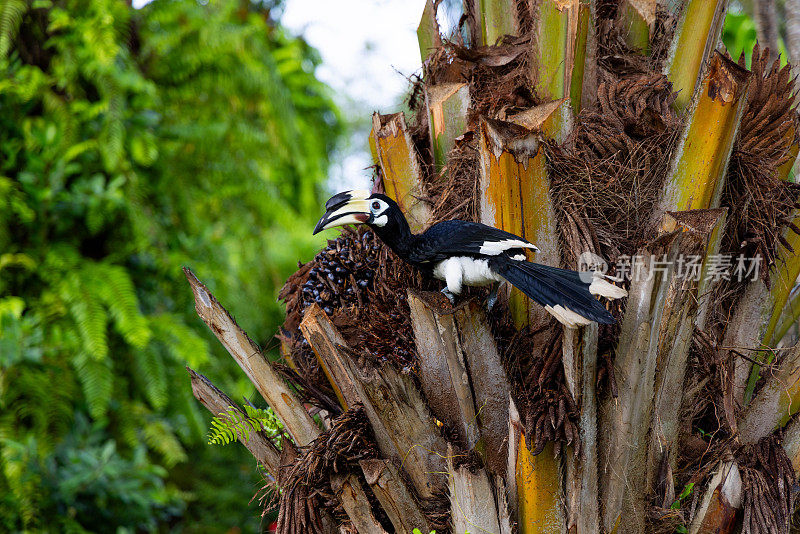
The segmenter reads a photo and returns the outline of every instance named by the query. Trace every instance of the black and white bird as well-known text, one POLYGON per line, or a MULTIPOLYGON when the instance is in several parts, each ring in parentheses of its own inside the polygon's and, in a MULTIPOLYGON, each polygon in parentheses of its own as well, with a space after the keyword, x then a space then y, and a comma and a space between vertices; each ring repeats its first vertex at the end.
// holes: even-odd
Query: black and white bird
POLYGON ((607 324, 615 320, 594 295, 615 299, 628 295, 625 290, 612 284, 599 272, 580 272, 543 265, 526 261, 525 249, 537 251, 537 247, 519 236, 482 224, 458 220, 444 221, 433 225, 421 234, 413 234, 404 215, 395 201, 382 194, 372 194, 364 189, 338 193, 326 202, 326 212, 314 228, 314 234, 329 228, 351 224, 365 224, 403 260, 447 284, 442 292, 453 302, 464 286, 483 286, 495 284, 487 303, 490 309, 496 299, 498 284, 506 280, 540 305, 568 328, 575 328, 595 322, 607 324))

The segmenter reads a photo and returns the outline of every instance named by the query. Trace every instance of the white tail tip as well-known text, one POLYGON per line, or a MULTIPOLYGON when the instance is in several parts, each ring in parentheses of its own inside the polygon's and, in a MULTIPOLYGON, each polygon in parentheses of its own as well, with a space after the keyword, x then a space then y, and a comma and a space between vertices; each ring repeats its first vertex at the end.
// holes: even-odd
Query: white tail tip
POLYGON ((598 272, 594 272, 593 280, 589 287, 589 290, 592 295, 601 296, 613 300, 622 298, 627 296, 628 294, 626 290, 607 281, 605 275, 598 272))

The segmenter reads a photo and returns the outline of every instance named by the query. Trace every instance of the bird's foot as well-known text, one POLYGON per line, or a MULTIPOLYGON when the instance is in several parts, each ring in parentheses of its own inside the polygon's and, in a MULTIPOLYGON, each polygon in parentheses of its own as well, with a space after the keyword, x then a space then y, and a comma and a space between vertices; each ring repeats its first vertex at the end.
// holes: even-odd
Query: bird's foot
POLYGON ((449 288, 446 287, 440 291, 447 297, 451 304, 452 305, 456 304, 455 303, 455 294, 450 291, 449 288))
POLYGON ((491 312, 497 300, 499 287, 499 284, 494 284, 488 297, 486 302, 487 306, 487 312, 491 312))

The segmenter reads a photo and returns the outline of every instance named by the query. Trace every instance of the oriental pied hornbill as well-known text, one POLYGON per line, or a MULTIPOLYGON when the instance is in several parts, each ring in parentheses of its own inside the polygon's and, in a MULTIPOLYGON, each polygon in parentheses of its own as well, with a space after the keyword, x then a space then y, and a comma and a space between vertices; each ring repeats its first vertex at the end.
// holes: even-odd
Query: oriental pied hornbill
POLYGON ((438 279, 447 282, 442 292, 454 303, 454 296, 460 294, 463 285, 480 286, 495 284, 487 304, 491 308, 496 298, 498 282, 507 281, 540 304, 561 323, 572 329, 594 321, 607 324, 615 322, 613 317, 593 295, 614 299, 626 296, 626 291, 610 283, 598 272, 579 272, 547 266, 526 261, 524 249, 538 250, 536 246, 513 234, 483 224, 458 220, 444 221, 433 225, 421 234, 413 234, 399 206, 387 196, 362 190, 338 193, 326 202, 326 212, 314 228, 314 234, 326 229, 347 224, 366 224, 402 259, 438 279))

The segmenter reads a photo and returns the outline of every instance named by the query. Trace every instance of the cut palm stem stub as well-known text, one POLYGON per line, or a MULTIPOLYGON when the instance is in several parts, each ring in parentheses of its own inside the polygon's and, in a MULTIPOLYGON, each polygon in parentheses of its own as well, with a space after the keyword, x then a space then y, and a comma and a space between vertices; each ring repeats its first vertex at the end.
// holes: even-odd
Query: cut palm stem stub
POLYGON ((422 390, 436 418, 455 431, 468 450, 473 449, 478 440, 477 416, 459 335, 452 311, 439 309, 434 300, 428 300, 425 295, 409 290, 408 299, 417 350, 420 355, 420 372, 419 376, 422 390))
POLYGON ((570 79, 570 99, 572 108, 575 115, 579 114, 582 108, 588 105, 594 96, 589 95, 592 91, 596 91, 596 67, 594 63, 594 57, 596 53, 596 40, 594 18, 592 14, 593 9, 588 0, 581 0, 578 7, 577 27, 575 41, 573 67, 570 79))
MULTIPOLYGON (((759 330, 758 345, 750 345, 757 348, 774 347, 774 335, 786 303, 800 273, 800 236, 792 227, 796 228, 800 220, 800 211, 796 210, 791 224, 783 229, 780 248, 774 265, 769 274, 770 286, 768 292, 761 290, 763 311, 760 319, 768 318, 766 324, 762 322, 759 330)), ((738 385, 741 389, 744 371, 750 368, 750 372, 743 395, 743 404, 747 405, 750 401, 760 374, 761 367, 760 362, 768 364, 772 362, 774 357, 773 353, 767 349, 754 353, 754 358, 759 364, 748 365, 749 362, 739 362, 738 385)), ((753 284, 764 283, 756 280, 753 284)))
POLYGON ((747 92, 752 74, 716 52, 711 59, 707 74, 700 87, 688 115, 686 125, 673 155, 669 174, 659 206, 654 215, 662 231, 668 232, 674 230, 675 222, 666 216, 666 211, 680 211, 718 207, 730 156, 747 99, 747 92))
POLYGON ((385 116, 375 112, 373 116, 373 126, 370 136, 370 142, 375 162, 380 168, 384 189, 387 195, 396 201, 406 215, 412 231, 419 231, 429 224, 431 209, 425 200, 426 196, 423 189, 422 172, 416 149, 407 127, 403 112, 385 116))
POLYGON ((535 92, 544 99, 554 100, 569 97, 569 91, 572 74, 577 30, 577 3, 572 1, 556 0, 540 0, 535 3, 533 16, 535 23, 536 40, 531 64, 534 70, 535 92))
POLYGON ((572 330, 564 328, 564 357, 565 375, 574 377, 574 384, 569 386, 576 403, 580 406, 579 425, 579 442, 568 446, 566 456, 566 484, 567 530, 577 528, 577 532, 599 532, 600 516, 599 517, 597 438, 597 404, 596 391, 598 336, 598 325, 592 324, 583 329, 579 334, 572 330), (571 351, 566 348, 568 344, 572 346, 571 351), (574 335, 573 344, 568 342, 574 335), (568 373, 566 366, 572 367, 568 373), (579 446, 578 452, 574 449, 579 446))
POLYGON ((719 466, 710 481, 689 528, 689 534, 731 534, 736 525, 738 512, 741 508, 743 503, 742 486, 742 480, 738 465, 732 460, 720 462, 719 466))
POLYGON ((194 297, 196 310, 198 314, 225 347, 279 418, 290 435, 300 446, 308 445, 321 433, 319 428, 295 394, 272 367, 252 340, 236 323, 227 311, 198 279, 190 269, 184 267, 184 272, 190 284, 194 297))
MULTIPOLYGON (((187 367, 190 376, 193 395, 216 417, 226 413, 232 409, 246 417, 245 411, 217 388, 204 376, 187 367)), ((281 466, 281 452, 263 432, 253 430, 246 436, 238 432, 236 437, 264 467, 275 479, 279 479, 279 470, 281 466)))
POLYGON ((500 511, 500 507, 505 507, 505 500, 497 501, 495 492, 490 477, 484 469, 480 468, 476 469, 465 466, 455 467, 454 462, 454 455, 452 447, 448 447, 448 457, 449 491, 452 514, 453 532, 470 532, 511 533, 511 526, 507 520, 501 524, 501 517, 507 518, 508 514, 500 511))
MULTIPOLYGON (((652 414, 657 364, 662 339, 677 335, 669 304, 677 299, 680 288, 675 272, 675 266, 682 251, 682 235, 673 233, 660 238, 641 251, 642 262, 632 282, 614 362, 614 371, 619 387, 618 399, 609 398, 601 405, 600 426, 606 430, 601 439, 600 479, 601 483, 600 495, 603 506, 602 527, 609 532, 619 528, 618 532, 644 532, 646 493, 645 489, 648 444, 647 437, 652 414)), ((679 307, 675 312, 682 314, 679 307)))
POLYGON ((508 400, 511 388, 495 341, 483 310, 477 302, 472 301, 466 306, 457 310, 455 314, 466 364, 470 372, 473 395, 477 412, 477 422, 480 432, 479 452, 485 464, 494 475, 506 476, 508 445, 508 400))
MULTIPOLYGON (((793 327, 798 327, 798 321, 800 318, 800 292, 799 288, 795 288, 789 297, 788 301, 784 307, 772 337, 771 346, 778 347, 787 336, 793 327)), ((788 345, 794 344, 797 340, 796 333, 791 340, 788 345)))
POLYGON ((468 85, 461 83, 453 83, 427 87, 425 93, 427 106, 429 114, 428 118, 435 168, 437 173, 447 164, 447 156, 455 144, 455 139, 464 133, 467 129, 467 113, 470 102, 468 85))
POLYGON ((767 378, 766 382, 744 412, 739 423, 739 433, 742 443, 749 444, 755 443, 769 434, 775 429, 785 426, 791 417, 800 407, 800 345, 783 351, 784 355, 773 374, 767 378))
POLYGON ((434 418, 410 377, 403 376, 390 366, 376 367, 375 363, 336 341, 340 336, 327 317, 318 307, 312 306, 302 321, 308 323, 305 330, 319 333, 308 342, 319 343, 318 353, 330 358, 329 369, 342 371, 344 379, 353 386, 341 389, 347 403, 352 406, 361 401, 372 428, 381 453, 401 466, 421 498, 430 498, 446 484, 445 465, 446 444, 434 422, 434 418), (336 346, 337 350, 330 353, 319 348, 327 345, 336 346), (353 399, 347 398, 348 392, 353 395, 353 399), (321 323, 315 327, 312 323, 321 323))
POLYGON ((664 71, 674 88, 679 94, 673 105, 681 112, 689 106, 707 61, 711 56, 720 38, 729 0, 688 0, 682 10, 669 51, 664 71))
POLYGON ((370 502, 358 477, 352 474, 335 474, 331 479, 331 485, 357 532, 367 532, 377 534, 387 534, 371 509, 370 502))
MULTIPOLYGON (((651 418, 645 488, 654 488, 660 466, 664 464, 662 456, 667 455, 666 462, 671 470, 677 469, 677 454, 679 450, 680 418, 688 359, 697 317, 708 308, 710 298, 701 298, 700 289, 703 285, 702 279, 709 274, 700 268, 700 281, 691 276, 676 276, 672 279, 664 303, 665 308, 659 327, 653 410, 651 418)), ((703 257, 703 266, 709 263, 719 244, 715 229, 719 229, 725 219, 726 209, 692 210, 684 212, 671 212, 670 216, 682 231, 677 259, 692 257, 703 257)))
POLYGON ((427 0, 423 12, 417 31, 418 42, 419 44, 421 59, 424 64, 429 57, 434 54, 436 50, 441 44, 441 38, 436 16, 436 7, 438 3, 433 0, 427 0))
POLYGON ((431 529, 425 516, 416 499, 408 488, 400 472, 391 461, 382 459, 372 459, 370 460, 361 460, 360 464, 367 483, 370 487, 395 528, 396 532, 412 532, 416 527, 425 532, 430 532, 431 529))
POLYGON ((503 36, 508 35, 517 35, 519 30, 518 21, 516 15, 516 4, 515 0, 465 0, 473 3, 479 17, 480 35, 480 42, 475 44, 482 45, 496 45, 503 36))
POLYGON ((620 6, 620 22, 625 40, 629 47, 645 55, 649 55, 650 51, 650 34, 656 18, 657 0, 623 0, 620 6))
MULTIPOLYGON (((480 127, 480 185, 482 193, 480 200, 481 221, 485 224, 504 230, 536 243, 541 252, 537 253, 536 262, 557 267, 560 262, 558 238, 555 213, 550 196, 550 182, 548 178, 544 151, 536 133, 515 124, 483 118, 480 127)), ((517 290, 511 290, 510 306, 515 323, 518 327, 544 320, 546 313, 541 307, 532 307, 524 294, 517 290)))

